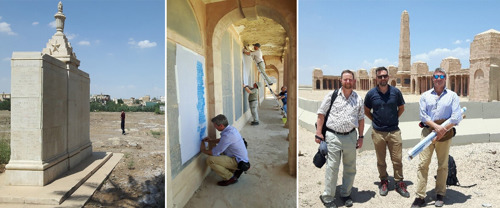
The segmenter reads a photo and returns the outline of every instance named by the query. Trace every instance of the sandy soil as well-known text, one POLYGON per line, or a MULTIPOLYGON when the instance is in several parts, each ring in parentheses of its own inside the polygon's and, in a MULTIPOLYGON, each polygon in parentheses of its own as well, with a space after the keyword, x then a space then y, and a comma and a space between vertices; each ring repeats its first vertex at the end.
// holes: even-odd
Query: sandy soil
MULTIPOLYGON (((483 143, 450 147, 450 153, 455 159, 458 172, 457 177, 463 186, 477 184, 475 187, 467 188, 453 186, 449 187, 444 201, 446 207, 495 207, 500 206, 500 186, 500 143, 483 143)), ((383 198, 378 192, 379 179, 376 164, 376 156, 374 150, 360 152, 357 155, 357 171, 351 196, 354 202, 354 207, 410 207, 415 197, 415 184, 417 180, 417 173, 418 157, 409 162, 405 157, 403 163, 403 171, 411 198, 404 198, 394 191, 394 180, 390 176, 389 194, 383 198)), ((324 207, 319 198, 324 189, 325 166, 321 169, 316 168, 312 163, 312 159, 317 150, 318 146, 314 141, 314 134, 299 126, 298 133, 299 156, 298 160, 299 176, 299 183, 298 188, 299 192, 298 207, 324 207)), ((435 193, 434 189, 435 183, 433 178, 436 174, 437 160, 434 154, 429 171, 426 202, 428 207, 434 207, 435 193)), ((338 183, 336 204, 343 206, 338 194, 341 183, 342 167, 341 163, 338 183)), ((388 165, 387 172, 392 176, 392 165, 388 156, 386 160, 388 165)), ((405 155, 409 149, 403 149, 405 155)))
MULTIPOLYGON (((303 89, 299 89, 299 97, 311 100, 323 100, 326 95, 332 91, 333 90, 319 90, 303 89)), ((406 103, 408 103, 419 102, 420 98, 420 95, 408 94, 403 94, 406 103)), ((366 95, 367 91, 354 90, 364 99, 365 95, 366 95)), ((460 102, 464 102, 468 101, 468 98, 464 97, 460 97, 460 102)))
MULTIPOLYGON (((108 112, 90 113, 90 134, 94 152, 108 152, 123 153, 124 156, 103 184, 84 207, 90 208, 97 207, 150 207, 163 206, 165 197, 164 184, 164 163, 165 159, 164 144, 165 139, 164 124, 165 124, 164 115, 157 115, 153 113, 140 112, 126 113, 126 135, 121 135, 120 122, 120 113, 108 112)), ((10 112, 6 111, 0 111, 0 138, 3 135, 10 135, 10 112)))
POLYGON ((276 103, 271 100, 265 100, 259 110, 260 125, 256 126, 252 126, 248 123, 240 132, 243 137, 247 140, 249 157, 251 165, 251 169, 241 176, 237 183, 226 187, 220 187, 215 183, 223 179, 212 171, 205 179, 200 187, 186 205, 185 208, 211 207, 217 208, 244 207, 252 208, 261 207, 296 207, 296 176, 289 176, 287 163, 288 157, 288 149, 289 145, 287 139, 288 133, 288 129, 284 128, 279 111, 272 106, 276 103))

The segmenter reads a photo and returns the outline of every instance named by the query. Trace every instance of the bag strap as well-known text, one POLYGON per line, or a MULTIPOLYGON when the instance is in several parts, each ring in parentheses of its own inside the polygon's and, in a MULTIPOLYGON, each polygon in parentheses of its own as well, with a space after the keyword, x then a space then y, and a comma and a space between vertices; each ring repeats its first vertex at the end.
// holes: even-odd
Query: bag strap
POLYGON ((334 102, 338 94, 338 91, 340 90, 336 89, 332 94, 330 105, 330 106, 327 112, 326 111, 325 121, 324 119, 324 124, 326 127, 327 120, 329 115, 334 102))

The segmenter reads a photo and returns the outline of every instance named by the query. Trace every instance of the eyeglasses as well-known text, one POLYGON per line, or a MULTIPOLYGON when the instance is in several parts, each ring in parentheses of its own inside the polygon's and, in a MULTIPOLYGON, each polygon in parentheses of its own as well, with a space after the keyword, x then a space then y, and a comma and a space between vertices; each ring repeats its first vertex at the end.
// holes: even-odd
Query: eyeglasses
POLYGON ((387 76, 389 75, 381 75, 376 77, 379 79, 385 78, 384 79, 389 77, 387 76))
POLYGON ((434 79, 439 79, 437 78, 444 79, 445 79, 446 75, 434 75, 434 77, 433 75, 434 79))

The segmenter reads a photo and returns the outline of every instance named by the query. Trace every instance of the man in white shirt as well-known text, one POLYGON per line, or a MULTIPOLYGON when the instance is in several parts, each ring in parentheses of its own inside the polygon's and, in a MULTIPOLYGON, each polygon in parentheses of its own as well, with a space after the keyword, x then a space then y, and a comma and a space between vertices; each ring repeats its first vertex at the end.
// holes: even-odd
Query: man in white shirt
POLYGON ((273 83, 273 82, 268 76, 265 71, 265 64, 263 59, 261 50, 260 49, 261 45, 259 43, 255 43, 254 45, 253 43, 254 49, 255 50, 251 52, 245 49, 243 53, 252 57, 256 64, 260 72, 264 77, 269 85, 272 85, 273 83))

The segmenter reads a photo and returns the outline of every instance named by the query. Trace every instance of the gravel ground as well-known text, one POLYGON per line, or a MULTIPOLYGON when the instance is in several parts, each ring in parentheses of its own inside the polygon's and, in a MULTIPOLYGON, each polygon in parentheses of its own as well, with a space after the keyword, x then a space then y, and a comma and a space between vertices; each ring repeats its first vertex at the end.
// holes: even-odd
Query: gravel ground
MULTIPOLYGON (((500 143, 474 143, 469 145, 457 146, 451 146, 450 151, 456 162, 458 179, 463 186, 477 184, 476 186, 468 188, 453 186, 449 187, 444 201, 446 207, 500 207, 500 201, 500 143)), ((371 150, 357 153, 357 171, 351 196, 354 202, 354 207, 410 207, 415 197, 415 184, 417 180, 417 173, 418 157, 409 162, 405 157, 403 161, 403 172, 411 197, 405 199, 393 190, 392 165, 388 156, 386 159, 388 172, 390 176, 389 192, 387 196, 383 197, 378 194, 378 186, 379 182, 375 151, 371 150)), ((299 182, 298 188, 299 192, 298 207, 324 207, 319 198, 324 188, 325 166, 321 169, 316 168, 312 163, 312 159, 317 150, 318 146, 314 141, 314 134, 299 126, 298 132, 299 152, 298 164, 299 172, 298 178, 299 182)), ((427 207, 434 207, 435 193, 434 189, 435 183, 433 177, 436 173, 437 165, 437 160, 434 154, 430 165, 426 199, 427 207)), ((341 183, 342 167, 341 163, 337 191, 336 205, 342 204, 338 194, 341 183)), ((410 149, 403 149, 404 154, 410 149)))

